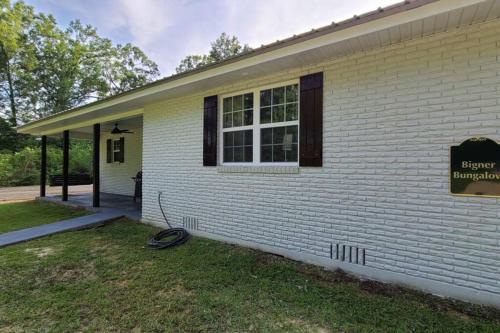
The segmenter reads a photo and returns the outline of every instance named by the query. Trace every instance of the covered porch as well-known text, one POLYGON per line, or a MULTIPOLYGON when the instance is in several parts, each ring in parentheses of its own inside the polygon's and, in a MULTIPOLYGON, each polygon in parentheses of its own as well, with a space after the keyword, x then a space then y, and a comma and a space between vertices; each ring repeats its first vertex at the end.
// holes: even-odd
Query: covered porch
POLYGON ((61 195, 51 195, 39 198, 43 201, 52 202, 65 205, 76 208, 83 209, 95 212, 118 212, 131 219, 136 221, 140 221, 142 214, 142 206, 140 201, 134 201, 132 197, 116 194, 100 193, 100 207, 94 207, 93 202, 93 195, 92 191, 87 193, 80 193, 72 195, 69 195, 68 200, 62 201, 61 195))
POLYGON ((73 119, 65 121, 66 126, 47 130, 40 133, 41 140, 40 187, 39 199, 47 201, 56 202, 93 211, 102 212, 113 210, 123 212, 123 215, 135 220, 141 220, 142 186, 142 178, 137 176, 142 176, 142 132, 143 126, 142 113, 134 115, 124 115, 104 118, 102 122, 88 121, 73 119), (71 151, 70 144, 72 139, 84 139, 91 140, 92 144, 91 190, 87 193, 71 193, 72 186, 76 185, 75 180, 79 177, 70 173, 69 163, 71 151), (61 195, 47 195, 47 137, 62 137, 62 173, 59 177, 61 188, 61 195))

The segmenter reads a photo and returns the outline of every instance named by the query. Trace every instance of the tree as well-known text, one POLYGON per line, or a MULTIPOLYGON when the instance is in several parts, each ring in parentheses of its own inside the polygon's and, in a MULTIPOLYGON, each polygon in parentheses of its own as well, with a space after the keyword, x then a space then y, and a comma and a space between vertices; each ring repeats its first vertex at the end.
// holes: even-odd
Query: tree
POLYGON ((180 73, 195 69, 212 63, 220 61, 250 50, 252 49, 247 44, 241 45, 237 37, 235 36, 230 36, 223 32, 215 41, 211 43, 211 48, 208 55, 189 55, 184 58, 176 69, 176 73, 180 73))
POLYGON ((100 37, 92 26, 83 24, 78 21, 71 22, 68 28, 64 30, 58 27, 55 17, 41 13, 34 13, 34 9, 21 2, 11 5, 9 0, 0 0, 0 79, 0 106, 4 114, 9 117, 12 126, 59 112, 140 86, 156 79, 159 75, 158 67, 138 48, 130 44, 115 45, 108 39, 100 37))
POLYGON ((17 106, 16 99, 20 96, 16 88, 16 77, 15 73, 19 63, 19 54, 24 41, 24 31, 33 21, 33 9, 21 2, 16 3, 12 6, 9 0, 0 0, 0 105, 9 119, 12 126, 17 126, 17 106), (10 112, 6 113, 7 108, 10 112))

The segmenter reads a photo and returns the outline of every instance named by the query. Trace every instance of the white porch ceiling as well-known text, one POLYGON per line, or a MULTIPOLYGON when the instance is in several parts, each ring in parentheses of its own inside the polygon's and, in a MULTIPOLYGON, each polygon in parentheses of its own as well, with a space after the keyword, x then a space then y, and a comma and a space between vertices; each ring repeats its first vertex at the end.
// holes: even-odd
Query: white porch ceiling
POLYGON ((321 62, 334 57, 339 57, 356 52, 371 50, 413 39, 420 38, 470 25, 500 18, 500 0, 438 0, 409 10, 348 27, 344 29, 323 34, 281 47, 274 46, 269 52, 264 52, 245 58, 202 71, 170 80, 166 79, 164 83, 159 84, 96 104, 70 111, 20 127, 19 132, 37 135, 48 135, 57 133, 65 129, 74 129, 84 133, 88 131, 92 123, 99 122, 113 123, 116 119, 131 118, 142 115, 144 105, 162 100, 181 96, 210 89, 216 86, 228 84, 244 79, 249 79, 317 62, 321 62))

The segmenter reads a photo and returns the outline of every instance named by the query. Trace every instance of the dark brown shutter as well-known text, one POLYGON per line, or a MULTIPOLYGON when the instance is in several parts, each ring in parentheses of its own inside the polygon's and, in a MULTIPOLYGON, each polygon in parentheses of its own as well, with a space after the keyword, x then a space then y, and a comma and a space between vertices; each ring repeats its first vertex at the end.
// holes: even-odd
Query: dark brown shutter
POLYGON ((117 162, 124 163, 124 137, 121 137, 120 140, 120 146, 119 161, 117 162))
POLYGON ((217 164, 217 107, 217 96, 204 97, 204 117, 203 140, 203 166, 216 166, 217 164))
POLYGON ((304 76, 300 78, 300 151, 300 166, 322 167, 322 150, 323 128, 323 73, 321 72, 304 76))
POLYGON ((106 163, 112 163, 113 159, 112 142, 112 140, 111 139, 107 139, 106 144, 107 144, 107 148, 106 163))

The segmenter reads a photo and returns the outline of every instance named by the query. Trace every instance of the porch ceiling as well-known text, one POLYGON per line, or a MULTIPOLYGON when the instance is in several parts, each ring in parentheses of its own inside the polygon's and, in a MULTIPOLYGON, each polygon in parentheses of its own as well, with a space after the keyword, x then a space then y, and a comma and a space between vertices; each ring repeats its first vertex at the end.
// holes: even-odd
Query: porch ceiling
MULTIPOLYGON (((132 117, 116 119, 111 121, 101 123, 101 133, 106 133, 111 132, 116 123, 120 129, 126 129, 134 131, 138 129, 142 129, 143 125, 143 120, 142 116, 134 116, 132 117)), ((70 131, 73 138, 91 139, 93 134, 93 127, 94 126, 90 125, 72 128, 70 131)), ((58 136, 62 133, 58 132, 50 136, 58 136)))
POLYGON ((33 122, 18 128, 18 132, 36 135, 51 135, 66 129, 86 128, 97 122, 113 122, 117 119, 124 119, 141 115, 145 105, 166 99, 204 91, 214 87, 228 84, 314 63, 321 62, 334 57, 339 57, 356 52, 370 50, 412 39, 419 38, 489 20, 500 18, 500 0, 420 0, 389 7, 384 11, 368 13, 359 17, 263 47, 245 55, 202 69, 184 74, 173 76, 135 90, 33 122))

